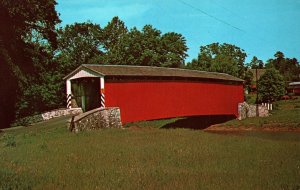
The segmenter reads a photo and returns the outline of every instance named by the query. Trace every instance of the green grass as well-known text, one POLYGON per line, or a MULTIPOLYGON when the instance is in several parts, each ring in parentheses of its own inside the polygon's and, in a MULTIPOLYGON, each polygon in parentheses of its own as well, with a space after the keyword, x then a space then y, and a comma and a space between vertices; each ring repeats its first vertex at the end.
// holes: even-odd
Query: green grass
POLYGON ((126 128, 134 126, 137 127, 148 127, 161 128, 166 125, 170 123, 173 123, 182 118, 170 118, 168 119, 152 120, 148 121, 144 121, 129 123, 125 124, 124 127, 126 128))
MULTIPOLYGON (((77 134, 71 133, 65 128, 65 118, 41 123, 35 126, 11 130, 0 133, 0 189, 173 189, 300 189, 300 134, 284 132, 277 133, 259 132, 245 132, 221 134, 204 132, 200 130, 178 129, 139 128, 131 129, 110 129, 87 132, 77 134)), ((164 125, 167 120, 159 121, 157 125, 164 125)), ((152 126, 151 122, 146 124, 143 126, 152 126)))
POLYGON ((275 127, 300 127, 300 98, 299 98, 295 100, 282 100, 275 103, 274 104, 274 109, 275 110, 271 111, 271 116, 262 118, 263 117, 248 118, 240 121, 238 120, 232 120, 228 122, 224 123, 224 126, 232 126, 236 127, 241 126, 251 126, 260 127, 264 125, 264 124, 268 124, 275 127))

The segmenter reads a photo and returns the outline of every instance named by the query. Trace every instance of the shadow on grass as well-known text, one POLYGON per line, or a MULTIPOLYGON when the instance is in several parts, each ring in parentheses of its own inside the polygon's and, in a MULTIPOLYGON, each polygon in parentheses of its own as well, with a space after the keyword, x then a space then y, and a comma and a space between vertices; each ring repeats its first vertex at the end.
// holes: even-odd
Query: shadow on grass
POLYGON ((161 127, 163 129, 168 129, 183 128, 199 130, 205 129, 212 125, 217 124, 223 123, 236 118, 234 115, 206 115, 202 116, 195 116, 187 117, 180 119, 179 119, 172 123, 169 123, 161 127))

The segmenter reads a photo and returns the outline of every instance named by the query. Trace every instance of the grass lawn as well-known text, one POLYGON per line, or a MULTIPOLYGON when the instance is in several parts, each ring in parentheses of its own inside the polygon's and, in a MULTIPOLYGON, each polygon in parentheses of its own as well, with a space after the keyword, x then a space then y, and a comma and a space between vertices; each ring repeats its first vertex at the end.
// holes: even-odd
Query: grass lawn
POLYGON ((271 116, 263 118, 248 118, 240 121, 238 120, 232 120, 228 122, 224 123, 224 126, 232 126, 236 127, 243 126, 248 127, 249 126, 259 127, 265 126, 272 127, 285 127, 296 128, 300 128, 300 97, 297 98, 299 99, 291 100, 282 100, 275 103, 274 104, 274 109, 275 110, 271 111, 271 116))
MULTIPOLYGON (((300 133, 282 132, 273 133, 265 132, 208 133, 201 130, 181 129, 163 129, 146 127, 142 128, 110 129, 73 134, 67 131, 65 122, 66 118, 52 120, 50 123, 40 123, 31 127, 10 130, 0 133, 0 189, 173 189, 285 189, 300 189, 300 133)), ((154 121, 156 126, 174 122, 174 120, 154 121)), ((149 126, 151 122, 143 125, 149 126)))

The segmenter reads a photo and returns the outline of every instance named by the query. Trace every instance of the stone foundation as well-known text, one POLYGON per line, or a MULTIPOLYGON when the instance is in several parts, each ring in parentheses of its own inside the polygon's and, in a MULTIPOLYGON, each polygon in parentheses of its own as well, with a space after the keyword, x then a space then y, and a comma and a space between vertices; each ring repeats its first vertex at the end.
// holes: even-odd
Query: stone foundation
POLYGON ((255 116, 262 117, 267 117, 269 116, 269 112, 267 107, 262 105, 258 105, 246 104, 248 103, 244 102, 238 105, 238 110, 239 114, 238 119, 240 120, 244 119, 248 117, 257 117, 255 116), (258 110, 257 109, 257 105, 258 106, 258 110), (258 112, 258 114, 257 115, 257 110, 258 112))
POLYGON ((47 112, 41 114, 44 121, 45 120, 49 120, 49 119, 63 116, 70 115, 77 115, 83 113, 82 109, 80 108, 73 108, 69 109, 65 108, 60 108, 62 109, 58 109, 47 112))
POLYGON ((68 129, 71 131, 76 132, 88 130, 93 130, 107 128, 122 128, 122 126, 120 114, 120 109, 115 107, 111 107, 113 108, 98 108, 84 113, 73 117, 72 119, 68 121, 68 129))

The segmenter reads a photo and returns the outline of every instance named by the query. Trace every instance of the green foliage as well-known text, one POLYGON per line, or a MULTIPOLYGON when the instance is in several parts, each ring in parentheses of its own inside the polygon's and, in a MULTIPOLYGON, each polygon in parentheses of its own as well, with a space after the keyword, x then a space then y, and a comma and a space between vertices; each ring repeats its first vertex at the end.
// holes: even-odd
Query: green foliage
POLYGON ((8 127, 10 122, 15 118, 15 110, 17 101, 22 101, 22 96, 25 94, 24 90, 29 86, 31 82, 30 78, 35 76, 35 65, 38 61, 43 59, 48 60, 47 54, 44 50, 46 47, 37 44, 43 42, 49 44, 47 48, 51 49, 57 47, 55 25, 60 22, 57 14, 55 10, 55 6, 56 2, 53 0, 30 0, 26 1, 20 0, 11 1, 5 0, 0 0, 0 57, 0 82, 1 86, 0 97, 0 120, 3 122, 1 127, 8 127))
POLYGON ((213 43, 208 45, 200 47, 200 52, 198 56, 198 59, 194 59, 191 63, 188 63, 187 68, 209 71, 226 73, 240 78, 244 78, 245 74, 245 68, 244 64, 246 56, 247 56, 245 52, 237 46, 225 43, 224 44, 214 43, 213 43))
MULTIPOLYGON (((108 53, 109 54, 113 52, 116 47, 120 46, 121 40, 128 32, 128 30, 123 21, 119 19, 119 17, 115 16, 117 17, 113 17, 111 21, 103 28, 103 35, 102 39, 103 39, 104 48, 108 53)), ((107 61, 109 61, 108 59, 107 61)))
POLYGON ((256 102, 256 94, 247 94, 246 97, 246 102, 249 104, 255 104, 256 102))
POLYGON ((248 87, 248 91, 251 84, 252 84, 253 78, 254 77, 252 72, 250 70, 246 70, 245 73, 244 79, 245 81, 244 83, 246 87, 247 89, 248 87))
POLYGON ((300 73, 300 66, 298 60, 295 58, 289 59, 291 58, 285 58, 284 54, 282 52, 278 51, 279 52, 276 52, 274 56, 276 58, 272 59, 269 59, 266 64, 266 68, 273 68, 278 70, 283 76, 286 82, 287 81, 298 81, 300 78, 299 79, 300 73))
POLYGON ((180 34, 174 32, 170 32, 161 36, 161 48, 163 57, 162 58, 162 66, 167 67, 181 67, 184 65, 184 61, 187 56, 186 52, 188 49, 186 45, 186 41, 184 37, 180 34))
POLYGON ((58 48, 56 52, 56 59, 59 64, 60 72, 65 75, 69 73, 77 67, 82 64, 96 63, 101 62, 103 53, 102 30, 99 25, 88 22, 83 23, 76 23, 69 25, 64 26, 66 27, 58 29, 58 48))
POLYGON ((260 60, 255 56, 254 55, 250 63, 247 64, 247 66, 251 69, 262 69, 264 68, 264 64, 262 60, 260 60))
MULTIPOLYGON (((107 47, 107 58, 106 60, 108 64, 114 64, 137 65, 152 66, 175 67, 179 67, 183 66, 186 55, 187 47, 185 38, 180 34, 172 32, 162 34, 160 30, 154 28, 150 25, 145 25, 140 32, 135 26, 128 32, 126 32, 123 25, 115 28, 120 28, 124 32, 119 32, 119 41, 115 40, 110 47, 107 47)), ((106 26, 104 29, 104 31, 111 27, 106 26)))
POLYGON ((162 34, 160 30, 156 29, 150 25, 145 25, 141 31, 134 27, 129 32, 124 22, 117 17, 114 17, 102 30, 99 25, 89 23, 76 23, 59 29, 59 39, 58 37, 59 46, 56 57, 58 62, 63 66, 62 71, 66 73, 70 72, 81 64, 98 63, 106 64, 125 65, 163 66, 166 67, 180 67, 184 65, 184 60, 188 54, 186 54, 187 48, 185 38, 180 34, 172 32, 162 34))
POLYGON ((277 70, 273 69, 269 69, 262 75, 258 82, 258 87, 257 85, 259 96, 260 103, 261 102, 273 102, 280 99, 280 97, 284 95, 285 93, 285 84, 283 76, 277 70))
POLYGON ((36 114, 38 115, 29 116, 22 118, 18 119, 11 125, 12 127, 23 126, 27 126, 31 124, 43 121, 42 115, 40 114, 36 114))

